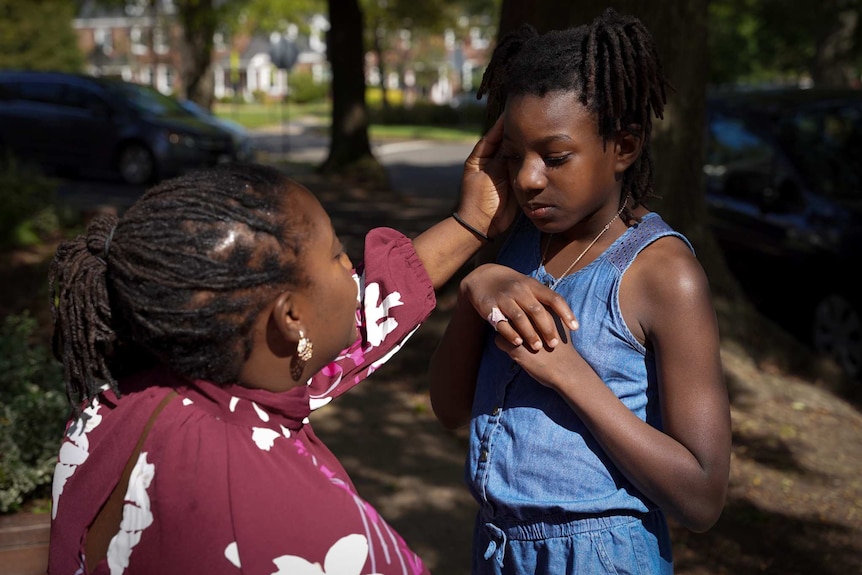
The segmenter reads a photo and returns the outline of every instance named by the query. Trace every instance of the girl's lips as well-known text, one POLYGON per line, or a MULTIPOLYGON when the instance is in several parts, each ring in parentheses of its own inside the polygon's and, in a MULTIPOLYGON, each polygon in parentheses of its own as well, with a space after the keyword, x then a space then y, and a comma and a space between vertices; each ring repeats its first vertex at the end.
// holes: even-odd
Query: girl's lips
POLYGON ((523 208, 524 213, 531 219, 544 219, 550 217, 553 211, 552 206, 542 205, 524 205, 523 208))

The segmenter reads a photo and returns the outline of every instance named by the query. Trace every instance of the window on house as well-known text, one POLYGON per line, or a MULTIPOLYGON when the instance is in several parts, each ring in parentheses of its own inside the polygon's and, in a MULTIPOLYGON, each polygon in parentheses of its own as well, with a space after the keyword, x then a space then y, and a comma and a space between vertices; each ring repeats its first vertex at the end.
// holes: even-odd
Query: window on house
POLYGON ((142 30, 138 27, 132 27, 130 30, 130 40, 132 53, 138 55, 146 54, 148 50, 142 30))
POLYGON ((153 37, 154 45, 154 49, 157 53, 161 54, 165 54, 169 51, 166 31, 161 27, 157 27, 153 29, 154 39, 153 37))
POLYGON ((111 54, 113 47, 111 30, 108 28, 94 28, 94 44, 101 49, 104 54, 111 54))
POLYGON ((224 38, 224 33, 216 32, 213 37, 213 41, 214 49, 218 51, 222 51, 226 50, 226 46, 224 38))
POLYGON ((469 32, 470 36, 470 44, 474 49, 481 50, 489 48, 490 43, 488 39, 484 37, 481 29, 477 27, 472 27, 469 32))

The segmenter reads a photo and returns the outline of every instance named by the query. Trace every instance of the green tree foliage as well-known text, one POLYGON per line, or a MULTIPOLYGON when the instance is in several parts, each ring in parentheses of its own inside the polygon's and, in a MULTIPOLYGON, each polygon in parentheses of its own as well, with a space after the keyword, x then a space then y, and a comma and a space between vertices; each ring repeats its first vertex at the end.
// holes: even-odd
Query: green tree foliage
POLYGON ((247 0, 240 17, 233 22, 234 30, 265 32, 284 32, 288 24, 295 24, 301 33, 306 33, 308 17, 314 14, 322 14, 327 12, 327 0, 247 0))
POLYGON ((71 0, 0 0, 0 69, 54 70, 63 71, 78 71, 82 69, 83 59, 72 24, 75 7, 71 0))
POLYGON ((712 0, 709 5, 710 83, 715 85, 781 83, 810 79, 817 85, 848 85, 858 81, 862 67, 862 33, 859 20, 862 13, 862 0, 799 0, 794 2, 791 9, 786 0, 712 0))

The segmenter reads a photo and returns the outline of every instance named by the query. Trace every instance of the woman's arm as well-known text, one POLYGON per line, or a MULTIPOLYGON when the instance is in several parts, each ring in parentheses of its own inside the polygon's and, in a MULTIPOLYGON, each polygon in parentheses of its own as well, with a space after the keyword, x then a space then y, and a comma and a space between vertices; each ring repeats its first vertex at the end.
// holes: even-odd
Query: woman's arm
POLYGON ((414 246, 430 277, 435 289, 440 288, 484 245, 489 242, 478 234, 494 238, 506 230, 514 220, 517 208, 516 203, 509 200, 508 174, 505 163, 497 157, 497 151, 502 140, 502 120, 498 120, 494 125, 478 142, 465 162, 461 194, 457 212, 462 220, 479 232, 475 233, 457 221, 451 216, 436 224, 415 238, 414 246))

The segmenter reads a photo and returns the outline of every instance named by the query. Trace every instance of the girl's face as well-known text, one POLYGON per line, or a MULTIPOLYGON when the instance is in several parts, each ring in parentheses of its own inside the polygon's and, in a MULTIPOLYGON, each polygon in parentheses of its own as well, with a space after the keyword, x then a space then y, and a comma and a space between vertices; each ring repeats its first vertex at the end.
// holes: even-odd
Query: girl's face
POLYGON ((504 110, 504 138, 500 149, 506 161, 516 197, 523 211, 541 231, 549 233, 565 232, 581 221, 588 218, 611 203, 615 212, 619 205, 621 182, 617 177, 626 168, 618 161, 617 147, 612 139, 605 144, 599 135, 595 117, 569 92, 552 92, 542 97, 531 95, 509 97, 504 110))
POLYGON ((329 216, 315 197, 309 191, 301 190, 297 195, 298 208, 303 211, 311 223, 308 239, 301 253, 303 268, 309 284, 301 290, 305 308, 312 311, 303 315, 303 322, 306 328, 306 335, 314 345, 314 361, 321 361, 321 368, 332 360, 359 337, 356 327, 356 312, 358 305, 358 287, 353 274, 353 266, 333 228, 329 216))

